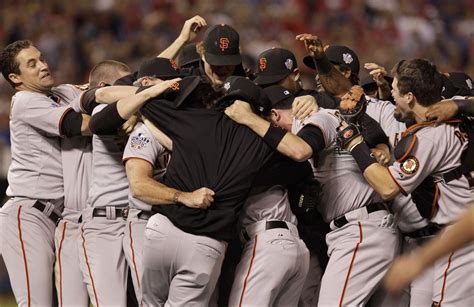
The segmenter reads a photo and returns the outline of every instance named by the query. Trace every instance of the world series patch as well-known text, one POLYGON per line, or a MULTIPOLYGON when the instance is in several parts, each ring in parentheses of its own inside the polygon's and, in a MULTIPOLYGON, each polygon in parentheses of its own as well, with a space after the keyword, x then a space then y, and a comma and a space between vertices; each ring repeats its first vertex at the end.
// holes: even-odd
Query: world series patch
POLYGON ((417 158, 413 156, 409 156, 409 157, 402 162, 401 161, 400 167, 401 171, 405 174, 408 175, 412 175, 416 173, 419 169, 419 162, 417 158))
POLYGON ((150 143, 150 139, 151 138, 147 137, 141 133, 140 133, 136 136, 131 137, 131 139, 130 144, 133 149, 135 149, 139 150, 143 148, 148 144, 150 143))

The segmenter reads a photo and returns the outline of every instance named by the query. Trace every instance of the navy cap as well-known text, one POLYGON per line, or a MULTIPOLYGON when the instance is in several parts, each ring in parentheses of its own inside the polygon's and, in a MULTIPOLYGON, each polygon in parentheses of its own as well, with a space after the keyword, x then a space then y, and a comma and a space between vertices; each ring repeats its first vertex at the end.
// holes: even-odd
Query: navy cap
MULTIPOLYGON (((351 49, 345 46, 337 45, 332 45, 325 49, 325 53, 331 63, 338 65, 343 64, 349 66, 351 70, 351 73, 357 76, 360 70, 360 63, 357 54, 351 49)), ((310 56, 306 56, 303 60, 304 64, 310 68, 315 69, 315 64, 313 58, 310 56)))
POLYGON ((150 77, 154 77, 162 79, 171 79, 188 75, 180 70, 177 65, 174 61, 166 58, 156 57, 144 61, 140 66, 137 75, 137 79, 147 76, 150 77))
POLYGON ((274 85, 268 87, 264 89, 264 91, 268 98, 270 102, 270 104, 272 108, 276 106, 283 109, 291 108, 293 102, 295 98, 296 97, 292 94, 285 88, 279 85, 274 85))
POLYGON ((254 112, 258 114, 261 114, 270 109, 270 103, 263 89, 247 78, 239 76, 229 76, 223 86, 223 88, 225 91, 225 96, 218 100, 219 109, 223 109, 228 106, 232 104, 236 100, 242 100, 248 102, 251 106, 254 112))
POLYGON ((209 27, 205 33, 203 41, 204 45, 204 57, 207 63, 211 65, 218 66, 238 65, 242 61, 240 53, 239 44, 240 38, 238 32, 228 25, 221 24, 209 27))
POLYGON ((264 85, 273 84, 279 82, 291 74, 297 67, 297 62, 295 57, 293 53, 287 49, 279 48, 272 48, 265 51, 260 54, 257 62, 256 77, 253 81, 259 85, 264 85))
POLYGON ((198 65, 199 61, 200 61, 200 57, 196 50, 196 43, 190 43, 183 47, 183 48, 179 54, 177 60, 177 62, 180 68, 192 66, 195 64, 198 65))

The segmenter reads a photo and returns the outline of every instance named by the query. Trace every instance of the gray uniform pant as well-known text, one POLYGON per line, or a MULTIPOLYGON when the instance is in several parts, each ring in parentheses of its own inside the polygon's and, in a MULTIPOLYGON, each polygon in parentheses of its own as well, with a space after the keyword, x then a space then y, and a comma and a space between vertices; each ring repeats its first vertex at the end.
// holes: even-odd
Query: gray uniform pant
POLYGON ((78 212, 74 214, 66 213, 64 219, 60 221, 56 229, 55 238, 56 253, 55 272, 55 281, 57 292, 59 306, 82 306, 89 307, 89 298, 86 285, 80 268, 79 261, 80 251, 78 243, 80 239, 81 223, 77 223, 82 212, 78 212))
POLYGON ((204 236, 200 236, 187 233, 174 226, 168 218, 160 214, 155 214, 148 222, 145 232, 145 239, 143 249, 143 274, 141 283, 143 292, 143 302, 145 306, 208 306, 219 276, 226 249, 227 243, 204 236))
POLYGON ((54 251, 54 232, 56 226, 52 220, 33 206, 36 200, 15 198, 9 200, 0 210, 0 250, 8 272, 12 288, 18 305, 21 306, 52 306, 52 281, 53 267, 55 258, 54 251))
POLYGON ((97 217, 92 217, 92 208, 88 208, 83 211, 83 224, 81 228, 81 240, 78 241, 80 253, 79 261, 82 273, 86 282, 89 295, 91 302, 94 306, 126 306, 127 276, 128 267, 123 249, 123 241, 126 222, 121 216, 97 217))
MULTIPOLYGON (((474 306, 474 244, 472 242, 462 248, 441 259, 435 264, 434 275, 433 301, 438 302, 440 306, 474 306)), ((450 226, 449 225, 445 231, 449 231, 450 226)))
POLYGON ((400 250, 401 240, 392 215, 383 210, 370 213, 363 207, 345 214, 348 223, 340 228, 335 227, 331 222, 331 232, 327 234, 326 239, 328 246, 329 261, 322 279, 319 297, 318 306, 356 306, 365 305, 380 283, 393 260, 400 250))
POLYGON ((309 268, 309 252, 304 242, 300 239, 295 225, 287 223, 289 229, 277 228, 265 230, 265 220, 254 223, 247 227, 247 232, 251 240, 246 243, 239 263, 237 267, 228 306, 297 306, 309 268))

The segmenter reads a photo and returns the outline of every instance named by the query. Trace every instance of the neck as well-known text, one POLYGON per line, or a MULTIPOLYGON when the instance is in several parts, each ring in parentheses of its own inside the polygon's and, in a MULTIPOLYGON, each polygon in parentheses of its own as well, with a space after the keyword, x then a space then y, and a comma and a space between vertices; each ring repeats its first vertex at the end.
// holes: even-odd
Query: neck
POLYGON ((427 120, 426 115, 425 115, 428 108, 420 105, 419 104, 415 104, 417 105, 412 110, 415 117, 415 119, 417 123, 426 122, 427 120))

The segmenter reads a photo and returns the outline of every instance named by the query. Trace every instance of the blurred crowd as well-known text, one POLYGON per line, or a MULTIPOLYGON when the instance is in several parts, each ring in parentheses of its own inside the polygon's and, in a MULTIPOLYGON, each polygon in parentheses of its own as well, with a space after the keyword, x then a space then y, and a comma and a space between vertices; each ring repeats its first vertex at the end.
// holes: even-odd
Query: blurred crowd
MULTIPOLYGON (((58 83, 84 83, 91 66, 104 59, 115 59, 126 63, 134 69, 143 58, 154 56, 167 47, 177 36, 184 21, 194 15, 199 14, 211 24, 228 23, 238 30, 241 36, 241 49, 250 59, 256 58, 259 53, 273 46, 280 46, 294 51, 300 62, 304 54, 303 45, 295 41, 295 35, 303 32, 318 34, 325 44, 343 44, 352 47, 360 57, 361 63, 374 62, 390 69, 400 58, 424 57, 434 61, 442 71, 461 70, 474 75, 474 0, 245 0, 239 1, 183 0, 94 0, 72 1, 50 0, 35 1, 21 0, 1 0, 0 5, 0 44, 2 48, 9 43, 19 39, 30 39, 42 50, 58 83)), ((9 103, 12 91, 4 79, 0 77, 0 144, 8 144, 8 121, 9 103)), ((2 162, 0 158, 0 170, 5 169, 2 162)))

